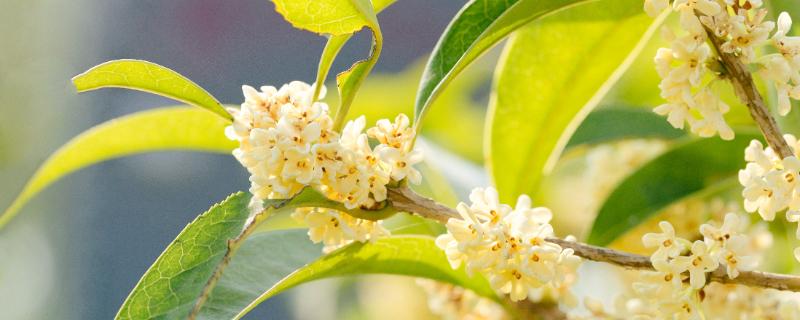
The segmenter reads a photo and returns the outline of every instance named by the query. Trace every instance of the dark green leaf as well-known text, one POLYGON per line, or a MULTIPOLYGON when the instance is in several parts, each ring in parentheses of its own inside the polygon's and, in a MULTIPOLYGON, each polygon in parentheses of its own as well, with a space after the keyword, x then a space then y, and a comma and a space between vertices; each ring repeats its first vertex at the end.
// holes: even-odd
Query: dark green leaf
POLYGON ((597 144, 617 140, 639 138, 650 138, 673 139, 684 136, 686 132, 674 128, 660 116, 649 110, 634 108, 605 108, 592 111, 574 133, 567 144, 566 148, 574 147, 585 144, 597 144))
POLYGON ((579 3, 591 2, 590 0, 474 0, 467 3, 452 20, 438 41, 427 64, 418 89, 415 105, 415 125, 419 126, 428 106, 460 72, 483 53, 501 40, 510 33, 529 22, 540 18, 546 15, 579 3))
POLYGON ((673 203, 728 178, 734 177, 745 164, 743 152, 752 139, 760 139, 760 135, 739 132, 733 141, 724 141, 717 138, 691 140, 676 146, 651 161, 623 180, 609 196, 601 207, 590 232, 588 243, 596 245, 606 245, 632 228, 645 221, 660 210, 673 203))
POLYGON ((312 244, 308 238, 306 229, 296 229, 292 230, 280 230, 254 234, 242 245, 212 292, 210 297, 201 310, 198 319, 231 319, 264 292, 265 288, 270 288, 282 279, 303 266, 315 260, 321 256, 321 245, 312 244))
POLYGON ((161 255, 145 274, 130 294, 117 314, 117 319, 181 319, 186 318, 205 285, 226 252, 228 240, 236 237, 242 230, 249 213, 247 206, 250 198, 249 194, 239 192, 211 208, 186 227, 161 255))

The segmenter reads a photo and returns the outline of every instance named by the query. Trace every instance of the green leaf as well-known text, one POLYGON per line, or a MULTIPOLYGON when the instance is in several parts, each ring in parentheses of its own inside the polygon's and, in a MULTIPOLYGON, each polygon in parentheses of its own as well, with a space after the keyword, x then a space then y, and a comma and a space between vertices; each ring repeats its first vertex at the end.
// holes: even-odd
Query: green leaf
MULTIPOLYGON (((415 107, 415 125, 419 128, 420 121, 432 102, 457 75, 483 53, 518 28, 530 22, 562 9, 581 3, 591 2, 593 0, 508 0, 504 1, 490 0, 474 0, 467 3, 450 23, 438 41, 427 64, 419 85, 415 107)), ((637 6, 641 10, 641 3, 637 6)))
POLYGON ((745 164, 743 152, 752 139, 761 139, 759 134, 737 132, 736 138, 731 141, 723 141, 717 138, 691 140, 676 146, 649 162, 623 180, 609 196, 601 207, 590 232, 588 243, 596 245, 606 245, 632 228, 645 221, 660 210, 671 204, 728 178, 734 177, 745 164))
POLYGON ((587 3, 554 13, 520 29, 508 43, 497 71, 494 86, 495 90, 489 111, 488 161, 487 165, 503 201, 509 202, 521 194, 535 195, 543 175, 551 169, 575 129, 625 70, 657 28, 661 20, 654 21, 641 11, 641 0, 604 0, 587 3))
POLYGON ((320 93, 326 79, 334 61, 343 47, 352 36, 351 34, 333 36, 329 37, 321 55, 318 67, 317 76, 315 83, 315 90, 312 101, 316 101, 319 99, 320 93))
POLYGON ((105 88, 114 87, 132 89, 156 94, 208 110, 228 120, 233 120, 232 116, 226 112, 220 102, 205 90, 187 78, 172 70, 154 63, 145 61, 124 59, 109 61, 94 67, 79 75, 75 76, 72 80, 78 92, 82 92, 105 88))
POLYGON ((686 132, 674 128, 660 116, 651 111, 637 108, 603 108, 591 112, 575 131, 565 148, 570 148, 586 144, 597 144, 617 140, 637 138, 650 138, 673 139, 684 136, 686 132))
POLYGON ((227 139, 224 134, 224 129, 229 123, 225 120, 205 111, 188 107, 168 107, 153 110, 143 111, 108 121, 90 129, 72 139, 49 157, 39 168, 12 204, 0 217, 0 227, 4 226, 21 209, 23 205, 39 192, 62 177, 87 166, 107 160, 140 153, 164 150, 189 150, 211 152, 228 153, 236 147, 236 143, 227 139))
MULTIPOLYGON (((144 275, 125 301, 118 314, 116 319, 193 318, 203 313, 203 308, 220 309, 219 305, 208 305, 208 301, 213 301, 215 289, 231 294, 248 287, 241 282, 247 282, 250 286, 258 284, 249 277, 241 281, 236 281, 236 277, 253 268, 256 262, 263 261, 265 252, 249 250, 245 245, 259 225, 277 211, 288 210, 309 205, 316 205, 314 193, 309 195, 306 190, 293 199, 264 200, 264 211, 250 218, 249 205, 250 195, 242 192, 237 193, 212 208, 186 227, 168 247, 144 275), (236 264, 231 263, 244 248, 244 262, 236 264), (230 269, 231 266, 239 269, 230 269)), ((296 268, 317 256, 305 254, 295 257, 283 257, 288 263, 276 263, 280 267, 287 268, 291 267, 296 268)), ((300 241, 298 248, 302 252, 308 252, 309 245, 300 241)), ((228 301, 234 297, 217 294, 215 300, 228 301)), ((295 246, 291 243, 280 243, 291 254, 295 246)), ((260 288, 250 293, 253 298, 264 289, 260 288)), ((276 277, 281 273, 274 273, 266 277, 276 277)), ((244 306, 250 300, 241 302, 244 306)))
MULTIPOLYGON (((339 53, 341 49, 350 39, 354 35, 350 34, 344 34, 329 37, 320 59, 316 81, 316 89, 313 98, 314 102, 318 99, 322 86, 323 86, 332 65, 336 57, 339 53)), ((379 13, 387 7, 393 4, 397 0, 377 0, 372 1, 375 13, 379 13)))
MULTIPOLYGON (((312 244, 307 235, 307 229, 295 229, 291 230, 279 230, 254 234, 247 239, 235 255, 198 315, 196 319, 232 319, 268 288, 272 287, 276 283, 296 270, 317 259, 321 256, 322 245, 312 244)), ((270 224, 268 219, 264 224, 270 224)))
POLYGON ((360 30, 365 26, 377 25, 377 18, 369 0, 273 0, 277 12, 296 28, 305 30, 320 34, 341 35, 354 33, 360 30))
POLYGON ((130 294, 117 314, 116 319, 183 319, 188 315, 200 293, 227 251, 229 240, 234 238, 241 232, 249 213, 247 206, 250 198, 249 194, 239 192, 211 208, 188 225, 167 248, 145 274, 130 294))
POLYGON ((354 243, 332 253, 299 269, 270 288, 239 313, 235 318, 239 319, 262 302, 279 293, 301 284, 325 278, 367 274, 386 274, 403 275, 428 278, 457 285, 471 290, 480 295, 497 301, 499 299, 484 278, 478 276, 470 277, 462 269, 452 270, 442 250, 436 247, 433 238, 421 236, 399 236, 381 239, 371 243, 354 243))
POLYGON ((373 46, 373 51, 368 59, 359 61, 352 65, 351 68, 337 75, 336 79, 339 92, 340 103, 334 122, 334 130, 340 130, 346 118, 349 108, 353 101, 358 90, 376 63, 379 56, 382 45, 382 39, 379 32, 375 34, 373 46))
MULTIPOLYGON (((366 27, 372 31, 373 37, 373 43, 369 58, 354 63, 349 69, 337 75, 337 84, 339 88, 340 104, 334 122, 334 129, 338 130, 342 127, 347 113, 357 91, 378 60, 382 49, 383 40, 382 35, 375 12, 369 0, 274 0, 276 11, 280 14, 295 27, 321 34, 326 34, 331 36, 321 58, 317 80, 317 89, 314 93, 314 97, 318 97, 321 84, 324 80, 335 57, 352 34, 366 27)), ((389 0, 382 0, 379 4, 383 8, 391 4, 389 0)))

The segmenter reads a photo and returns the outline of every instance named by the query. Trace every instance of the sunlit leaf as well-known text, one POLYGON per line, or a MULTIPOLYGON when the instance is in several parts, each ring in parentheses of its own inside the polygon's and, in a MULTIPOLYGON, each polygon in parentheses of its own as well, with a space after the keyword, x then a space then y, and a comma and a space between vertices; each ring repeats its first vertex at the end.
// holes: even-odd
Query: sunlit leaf
POLYGON ((546 15, 579 3, 589 2, 592 0, 509 0, 505 1, 489 0, 474 0, 467 3, 452 20, 438 41, 426 66, 418 89, 415 105, 415 125, 419 126, 420 121, 433 101, 456 76, 483 53, 515 30, 531 21, 538 19, 546 15))
MULTIPOLYGON (((324 83, 333 63, 343 46, 349 41, 353 34, 344 34, 342 35, 330 36, 321 55, 316 80, 316 90, 313 100, 317 100, 320 92, 319 91, 324 83)), ((374 0, 372 3, 376 14, 379 13, 387 7, 393 4, 397 0, 374 0)))
POLYGON ((124 59, 109 61, 94 67, 72 79, 76 89, 80 92, 113 87, 143 91, 159 95, 202 108, 209 110, 228 120, 232 120, 232 116, 228 114, 220 103, 210 94, 192 81, 172 70, 154 63, 145 61, 124 59))
POLYGON ((376 63, 379 56, 382 45, 382 39, 379 33, 374 36, 373 48, 369 58, 365 60, 358 61, 347 70, 337 75, 336 80, 339 92, 340 102, 334 121, 334 129, 337 130, 341 129, 349 110, 349 108, 353 101, 358 90, 376 63))
POLYGON ((605 245, 645 221, 660 210, 673 203, 726 179, 734 177, 745 164, 743 151, 752 139, 760 139, 758 134, 737 132, 736 138, 731 141, 724 141, 717 138, 691 140, 675 146, 649 162, 620 182, 603 204, 595 220, 588 238, 589 243, 597 245, 605 245))
POLYGON ((273 0, 276 11, 296 28, 306 30, 320 34, 341 35, 354 33, 366 26, 377 25, 377 21, 370 0, 273 0))
POLYGON ((365 274, 388 274, 403 275, 427 278, 454 284, 469 289, 482 296, 497 300, 497 296, 489 286, 486 280, 478 276, 470 277, 462 270, 453 270, 448 263, 443 251, 435 245, 433 238, 421 236, 400 236, 381 239, 371 243, 355 243, 334 252, 297 270, 271 287, 255 300, 235 318, 240 318, 259 304, 279 293, 301 284, 325 278, 365 274))
MULTIPOLYGON (((481 151, 482 131, 486 107, 475 101, 474 92, 480 90, 490 77, 494 62, 482 61, 477 65, 468 69, 453 82, 434 103, 431 110, 426 117, 422 133, 425 138, 445 147, 450 151, 476 162, 482 161, 483 155, 481 151), (453 121, 453 114, 458 114, 458 121, 453 121)), ((414 94, 425 61, 420 61, 411 65, 402 72, 389 74, 373 73, 359 91, 359 98, 354 101, 347 119, 353 119, 362 115, 366 116, 368 124, 373 124, 380 118, 394 119, 399 112, 409 115, 413 112, 414 94)), ((336 100, 334 96, 329 95, 328 101, 336 100)))
POLYGON ((595 144, 622 139, 645 138, 674 139, 685 135, 684 131, 673 128, 665 119, 649 110, 634 108, 603 108, 591 112, 575 131, 567 144, 566 148, 574 147, 585 144, 595 144))
POLYGON ((23 205, 39 192, 62 177, 87 166, 107 160, 140 153, 164 150, 190 150, 210 152, 228 153, 236 147, 236 143, 227 139, 224 134, 224 128, 229 124, 226 120, 200 109, 187 107, 169 107, 145 111, 125 116, 105 122, 88 130, 72 139, 53 154, 42 164, 11 205, 0 217, 0 227, 4 226, 20 210, 23 205))
POLYGON ((579 5, 554 13, 519 30, 508 43, 496 74, 495 89, 489 112, 489 128, 488 165, 501 198, 509 203, 520 194, 535 195, 543 176, 554 164, 573 132, 623 72, 659 24, 643 13, 638 0, 603 0, 579 5))
MULTIPOLYGON (((337 83, 339 91, 340 103, 334 122, 334 129, 339 130, 343 124, 350 106, 359 88, 378 60, 382 49, 383 39, 377 19, 375 11, 370 0, 274 0, 276 11, 280 14, 295 27, 317 33, 331 36, 321 58, 317 81, 318 85, 323 82, 335 57, 348 39, 348 36, 366 27, 372 31, 373 37, 373 43, 369 58, 358 61, 348 69, 337 76, 337 83)), ((382 8, 388 6, 392 2, 385 0, 379 2, 382 8)), ((314 94, 316 98, 319 94, 319 85, 314 94)))

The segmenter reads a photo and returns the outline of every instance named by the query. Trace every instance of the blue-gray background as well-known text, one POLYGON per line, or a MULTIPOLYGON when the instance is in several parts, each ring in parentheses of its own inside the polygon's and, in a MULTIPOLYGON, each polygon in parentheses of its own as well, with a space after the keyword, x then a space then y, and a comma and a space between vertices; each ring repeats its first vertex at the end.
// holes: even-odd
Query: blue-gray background
MULTIPOLYGON (((121 90, 104 90, 77 96, 68 79, 94 65, 111 59, 128 58, 144 59, 168 66, 191 78, 225 103, 241 103, 240 84, 279 84, 296 79, 312 82, 324 38, 293 29, 277 15, 268 0, 215 1, 211 0, 133 1, 109 0, 1 0, 0 9, 0 207, 6 207, 35 169, 52 151, 78 133, 107 119, 173 102, 148 95, 121 90)), ((213 203, 233 192, 247 188, 247 176, 231 156, 173 152, 145 155, 111 161, 80 171, 48 189, 22 210, 21 216, 0 232, 0 319, 110 319, 143 272, 187 223, 213 203)), ((451 0, 402 0, 380 16, 386 43, 377 71, 395 73, 428 53, 449 19, 464 2, 451 0)), ((342 70, 355 59, 367 55, 368 37, 362 34, 342 54, 333 70, 342 70)), ((284 299, 275 299, 259 309, 258 318, 281 319, 291 317, 284 299)))

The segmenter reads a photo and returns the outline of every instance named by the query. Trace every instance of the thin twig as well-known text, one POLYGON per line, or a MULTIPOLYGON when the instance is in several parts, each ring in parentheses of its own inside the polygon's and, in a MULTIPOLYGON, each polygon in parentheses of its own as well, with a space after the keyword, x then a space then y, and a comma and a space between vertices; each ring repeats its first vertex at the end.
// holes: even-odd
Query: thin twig
MULTIPOLYGON (((555 238, 547 238, 546 240, 564 247, 573 249, 576 255, 588 260, 608 263, 630 269, 654 270, 649 257, 572 241, 555 238)), ((445 223, 451 218, 457 219, 461 218, 455 210, 424 197, 405 187, 389 190, 389 199, 395 207, 403 211, 416 214, 423 217, 445 223)), ((780 290, 800 292, 800 276, 780 274, 756 271, 750 271, 740 272, 739 276, 733 279, 728 277, 725 268, 722 266, 709 275, 710 281, 730 284, 734 284, 775 289, 780 290)))
POLYGON ((748 108, 750 114, 758 126, 770 147, 779 154, 782 159, 794 155, 782 135, 775 120, 770 113, 765 104, 761 95, 755 85, 751 74, 746 65, 733 53, 729 53, 722 50, 724 40, 716 36, 714 31, 704 26, 707 35, 715 50, 719 57, 719 61, 725 69, 725 77, 730 80, 735 93, 738 97, 748 108))

